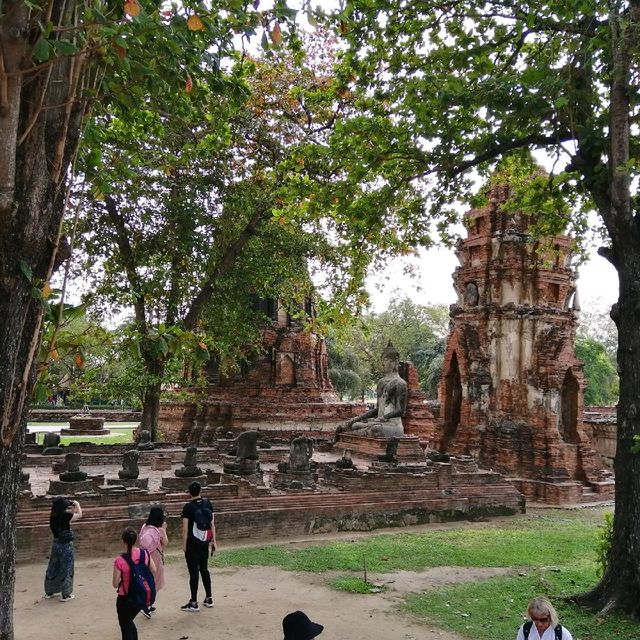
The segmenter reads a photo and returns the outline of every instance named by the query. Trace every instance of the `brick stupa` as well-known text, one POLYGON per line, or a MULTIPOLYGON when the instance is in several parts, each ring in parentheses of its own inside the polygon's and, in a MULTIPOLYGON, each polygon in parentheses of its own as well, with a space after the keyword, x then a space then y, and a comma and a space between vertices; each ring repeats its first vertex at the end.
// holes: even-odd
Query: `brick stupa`
MULTIPOLYGON (((362 405, 358 403, 340 402, 329 377, 327 351, 324 339, 294 320, 281 305, 270 301, 267 310, 273 321, 262 333, 262 355, 252 367, 247 367, 233 376, 223 376, 213 361, 207 371, 209 383, 203 392, 194 392, 192 400, 166 402, 161 407, 159 426, 166 439, 175 441, 208 443, 231 432, 259 429, 267 436, 286 439, 302 434, 324 438, 332 438, 338 424, 362 412, 362 405)), ((307 304, 308 315, 314 311, 307 304)))
POLYGON ((458 302, 451 306, 451 324, 439 388, 440 412, 440 450, 447 453, 475 455, 481 466, 507 474, 528 498, 550 503, 588 502, 612 497, 613 483, 601 469, 601 463, 582 425, 584 378, 573 348, 577 321, 575 272, 570 263, 572 241, 567 235, 536 242, 529 232, 530 220, 526 215, 504 209, 511 192, 509 184, 497 184, 489 189, 487 205, 466 213, 467 238, 458 242, 457 253, 460 264, 453 276, 458 302))

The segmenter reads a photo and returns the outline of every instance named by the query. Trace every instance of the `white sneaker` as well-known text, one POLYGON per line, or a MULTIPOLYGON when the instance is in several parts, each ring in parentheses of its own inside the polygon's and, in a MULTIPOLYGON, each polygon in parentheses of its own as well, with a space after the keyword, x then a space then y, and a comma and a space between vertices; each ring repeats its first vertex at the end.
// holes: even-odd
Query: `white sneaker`
POLYGON ((70 594, 66 596, 61 596, 60 601, 61 602, 67 602, 75 598, 75 596, 74 594, 70 594))

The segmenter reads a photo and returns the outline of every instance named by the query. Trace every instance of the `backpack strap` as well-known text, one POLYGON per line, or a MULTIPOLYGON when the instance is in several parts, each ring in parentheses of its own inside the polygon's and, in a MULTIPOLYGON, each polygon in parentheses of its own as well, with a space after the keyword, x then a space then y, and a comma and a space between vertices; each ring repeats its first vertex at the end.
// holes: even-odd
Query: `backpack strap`
MULTIPOLYGON (((532 621, 528 621, 523 624, 523 632, 524 640, 528 640, 529 636, 533 623, 532 621)), ((562 630, 562 624, 557 624, 554 628, 555 640, 562 640, 563 635, 562 630)))
MULTIPOLYGON (((140 547, 140 556, 138 562, 134 563, 132 556, 127 553, 120 554, 122 558, 126 561, 129 567, 130 571, 130 578, 129 587, 131 584, 131 580, 134 569, 134 564, 141 564, 141 563, 149 565, 149 561, 145 562, 145 550, 140 547)), ((121 576, 120 584, 123 585, 123 580, 121 576)), ((128 592, 128 588, 125 594, 125 596, 128 592)))

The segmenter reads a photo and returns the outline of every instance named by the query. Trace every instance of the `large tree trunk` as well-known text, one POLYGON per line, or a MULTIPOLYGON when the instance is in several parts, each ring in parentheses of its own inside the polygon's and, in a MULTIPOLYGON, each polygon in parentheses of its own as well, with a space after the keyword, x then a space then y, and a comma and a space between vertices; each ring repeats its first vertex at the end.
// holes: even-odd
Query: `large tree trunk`
POLYGON ((633 437, 640 434, 640 237, 634 239, 632 234, 625 246, 616 254, 620 256, 618 267, 620 290, 619 300, 612 310, 612 316, 618 328, 618 349, 617 356, 620 378, 620 395, 617 414, 617 449, 614 464, 616 483, 616 495, 612 546, 608 566, 600 583, 590 592, 576 598, 578 603, 603 612, 616 608, 636 617, 640 617, 640 455, 630 451, 636 442, 633 437))
MULTIPOLYGON (((84 107, 74 98, 83 87, 85 62, 82 56, 61 59, 32 72, 31 50, 37 17, 26 5, 18 0, 5 0, 0 17, 0 431, 0 500, 2 515, 0 519, 0 640, 13 640, 13 605, 16 502, 27 409, 34 382, 35 358, 41 337, 42 303, 38 295, 56 267, 56 256, 66 196, 65 177, 78 140, 84 107)), ((52 0, 50 17, 54 24, 68 24, 74 20, 74 2, 65 3, 52 0)))
POLYGON ((580 603, 605 612, 616 608, 638 618, 640 612, 640 455, 632 453, 635 436, 640 436, 640 228, 637 212, 633 210, 629 166, 630 150, 631 66, 640 30, 640 4, 636 3, 625 14, 615 15, 615 2, 609 17, 611 36, 611 77, 609 123, 608 178, 606 189, 595 190, 595 199, 612 241, 610 250, 604 253, 617 269, 619 281, 619 300, 610 313, 618 328, 618 345, 617 358, 620 381, 620 393, 617 415, 617 447, 614 465, 616 481, 616 497, 612 543, 608 566, 600 583, 590 592, 575 599, 580 603))
POLYGON ((2 471, 0 475, 0 639, 5 640, 13 640, 13 600, 15 576, 14 564, 15 562, 17 494, 18 490, 25 418, 16 418, 16 433, 7 446, 3 444, 0 448, 0 467, 2 471))
POLYGON ((147 371, 148 381, 144 394, 141 428, 150 432, 152 441, 156 441, 158 433, 158 422, 160 407, 160 399, 162 380, 165 366, 164 359, 148 357, 145 361, 145 366, 147 371))

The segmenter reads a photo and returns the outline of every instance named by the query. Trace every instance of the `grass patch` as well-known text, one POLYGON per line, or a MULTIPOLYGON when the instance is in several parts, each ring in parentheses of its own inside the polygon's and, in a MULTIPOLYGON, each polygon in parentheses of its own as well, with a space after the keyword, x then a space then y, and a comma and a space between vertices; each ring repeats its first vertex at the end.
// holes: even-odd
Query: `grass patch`
POLYGON ((379 535, 352 542, 342 541, 296 549, 289 546, 267 546, 259 548, 244 548, 219 552, 212 558, 211 564, 218 567, 233 566, 276 566, 286 570, 315 572, 334 571, 360 571, 365 557, 369 571, 382 573, 400 570, 420 570, 434 566, 497 567, 555 565, 563 566, 581 562, 586 558, 595 559, 595 538, 597 525, 573 519, 565 519, 546 516, 479 528, 460 527, 423 533, 399 533, 379 535))
POLYGON ((369 582, 366 582, 361 578, 353 576, 339 576, 328 581, 329 586, 335 589, 356 594, 367 594, 378 593, 386 590, 385 586, 375 585, 369 582))
POLYGON ((528 601, 538 595, 545 595, 551 599, 559 612, 561 622, 572 634, 574 640, 639 640, 640 628, 636 621, 612 613, 601 619, 588 612, 562 602, 562 597, 586 591, 596 583, 595 563, 584 563, 577 567, 565 567, 553 569, 534 569, 524 575, 502 578, 493 578, 474 583, 452 586, 409 597, 403 609, 436 626, 454 631, 464 636, 479 640, 514 639, 518 628, 522 624, 528 601))
POLYGON ((433 626, 453 631, 472 640, 512 640, 522 622, 528 601, 536 595, 548 595, 557 607, 562 622, 572 633, 574 640, 640 640, 640 627, 637 621, 610 612, 604 619, 562 601, 564 597, 587 591, 597 583, 595 553, 597 531, 602 518, 599 514, 550 510, 530 518, 490 524, 486 526, 460 526, 421 533, 398 533, 373 536, 355 541, 341 541, 295 549, 290 545, 235 549, 218 553, 210 560, 214 566, 276 566, 286 570, 318 572, 329 571, 354 572, 353 576, 344 575, 327 581, 331 587, 351 593, 370 593, 371 586, 361 578, 364 557, 369 572, 384 573, 401 570, 418 570, 438 566, 483 567, 518 567, 520 575, 495 578, 447 587, 409 596, 402 608, 433 626))
MULTIPOLYGON (((80 435, 76 436, 60 436, 60 445, 68 445, 73 443, 86 442, 97 444, 120 444, 133 442, 133 429, 136 427, 115 427, 109 426, 105 428, 119 432, 113 435, 105 436, 84 436, 80 435)), ((44 445, 44 433, 40 432, 36 434, 36 443, 40 445, 44 445)))

